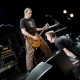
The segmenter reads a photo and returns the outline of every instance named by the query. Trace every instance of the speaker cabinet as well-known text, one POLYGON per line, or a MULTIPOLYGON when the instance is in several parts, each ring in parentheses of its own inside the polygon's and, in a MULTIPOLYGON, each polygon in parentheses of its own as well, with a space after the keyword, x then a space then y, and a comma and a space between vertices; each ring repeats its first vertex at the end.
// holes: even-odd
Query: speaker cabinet
POLYGON ((60 68, 63 73, 63 74, 67 76, 72 70, 73 69, 73 65, 69 58, 65 53, 66 52, 62 51, 58 53, 53 56, 46 61, 46 63, 50 64, 51 65, 54 67, 56 66, 56 67, 60 68))
POLYGON ((61 51, 59 52, 53 56, 49 58, 46 62, 47 63, 53 66, 53 74, 56 74, 55 76, 57 76, 58 73, 60 74, 58 76, 61 76, 61 79, 66 80, 76 80, 76 76, 75 78, 73 71, 74 66, 67 55, 66 55, 64 51, 61 51), (54 72, 54 70, 56 70, 55 73, 54 72), (63 79, 63 77, 64 77, 64 78, 63 79))
POLYGON ((53 67, 51 65, 44 62, 40 62, 30 73, 27 77, 26 80, 41 80, 39 79, 53 67))
POLYGON ((76 79, 73 73, 72 72, 73 66, 72 62, 71 62, 66 54, 62 51, 60 52, 57 54, 56 54, 50 58, 45 62, 40 62, 30 73, 27 77, 26 80, 59 80, 57 79, 66 80, 76 80, 76 79))

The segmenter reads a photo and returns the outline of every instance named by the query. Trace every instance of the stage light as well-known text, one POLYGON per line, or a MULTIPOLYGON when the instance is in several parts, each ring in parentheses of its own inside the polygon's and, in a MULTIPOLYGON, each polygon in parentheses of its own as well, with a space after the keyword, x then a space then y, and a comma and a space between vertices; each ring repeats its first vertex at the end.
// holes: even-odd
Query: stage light
POLYGON ((71 18, 75 16, 74 15, 72 12, 70 15, 71 18))
POLYGON ((66 14, 67 12, 67 10, 63 10, 63 13, 66 14))

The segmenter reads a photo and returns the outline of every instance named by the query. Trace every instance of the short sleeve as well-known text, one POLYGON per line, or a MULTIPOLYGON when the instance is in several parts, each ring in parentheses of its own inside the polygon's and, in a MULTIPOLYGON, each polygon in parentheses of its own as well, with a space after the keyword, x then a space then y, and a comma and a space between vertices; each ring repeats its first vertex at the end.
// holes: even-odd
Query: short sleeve
POLYGON ((23 28, 25 28, 25 21, 26 20, 22 19, 20 21, 20 26, 21 30, 23 28))
POLYGON ((63 50, 65 47, 62 41, 57 41, 56 40, 55 45, 59 50, 63 50))

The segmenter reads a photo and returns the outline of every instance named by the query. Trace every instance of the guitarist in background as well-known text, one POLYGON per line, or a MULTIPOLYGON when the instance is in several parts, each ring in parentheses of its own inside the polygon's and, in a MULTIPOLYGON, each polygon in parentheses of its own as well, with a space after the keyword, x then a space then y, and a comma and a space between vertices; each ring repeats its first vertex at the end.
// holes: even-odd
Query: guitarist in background
MULTIPOLYGON (((34 35, 38 32, 36 31, 41 31, 45 29, 46 29, 45 26, 42 28, 36 28, 36 25, 34 19, 31 18, 32 14, 32 9, 30 8, 26 8, 24 11, 24 16, 20 21, 20 27, 21 31, 25 38, 26 50, 26 64, 27 70, 27 74, 31 72, 30 71, 33 69, 33 58, 35 50, 35 48, 31 46, 28 40, 28 38, 30 38, 36 41, 38 40, 38 37, 34 35)), ((47 59, 51 57, 52 55, 52 53, 48 45, 42 37, 41 41, 40 48, 43 52, 45 55, 47 59)))

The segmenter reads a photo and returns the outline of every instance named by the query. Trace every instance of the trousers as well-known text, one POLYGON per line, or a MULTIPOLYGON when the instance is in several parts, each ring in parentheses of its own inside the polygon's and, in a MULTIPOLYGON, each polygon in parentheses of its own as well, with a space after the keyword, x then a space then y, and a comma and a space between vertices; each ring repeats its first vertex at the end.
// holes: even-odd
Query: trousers
MULTIPOLYGON (((25 39, 26 49, 26 64, 27 70, 32 70, 33 68, 33 59, 35 50, 28 42, 27 38, 25 39)), ((40 48, 41 50, 44 54, 46 58, 47 59, 51 57, 52 55, 51 49, 49 47, 45 40, 42 38, 40 48)))

